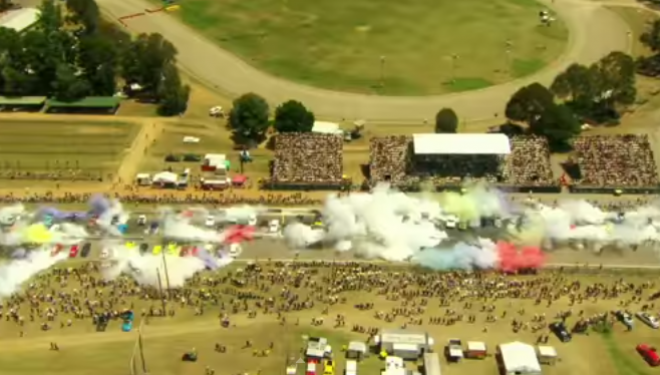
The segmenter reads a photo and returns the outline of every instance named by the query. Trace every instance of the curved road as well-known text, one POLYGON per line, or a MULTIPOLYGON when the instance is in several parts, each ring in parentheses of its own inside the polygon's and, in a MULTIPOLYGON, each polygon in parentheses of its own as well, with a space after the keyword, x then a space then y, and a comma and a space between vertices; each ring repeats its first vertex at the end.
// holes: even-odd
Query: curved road
MULTIPOLYGON (((254 68, 164 12, 149 14, 124 21, 131 32, 160 33, 178 49, 178 61, 181 67, 193 76, 216 89, 232 96, 236 96, 248 92, 256 92, 274 104, 293 99, 301 101, 314 112, 318 118, 331 119, 363 119, 383 121, 419 122, 433 118, 439 108, 450 107, 457 111, 463 120, 472 121, 493 119, 497 113, 501 113, 508 98, 519 87, 533 82, 550 83, 556 74, 574 62, 590 64, 613 50, 629 51, 631 46, 628 26, 619 16, 604 7, 608 2, 601 3, 588 0, 554 0, 551 6, 569 27, 570 37, 567 49, 560 58, 538 74, 504 84, 480 90, 439 96, 417 97, 389 97, 336 92, 303 85, 277 78, 254 68)), ((104 13, 115 19, 154 8, 153 4, 146 0, 97 0, 104 13)), ((618 5, 633 5, 627 3, 618 5)))

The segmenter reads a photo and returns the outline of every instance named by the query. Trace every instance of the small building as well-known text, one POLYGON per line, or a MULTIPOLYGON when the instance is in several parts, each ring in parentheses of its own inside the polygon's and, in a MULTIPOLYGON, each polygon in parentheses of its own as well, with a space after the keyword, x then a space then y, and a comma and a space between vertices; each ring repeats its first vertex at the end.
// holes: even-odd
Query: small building
POLYGON ((551 346, 547 346, 539 345, 537 348, 538 355, 538 359, 541 364, 554 365, 556 362, 558 357, 557 352, 555 348, 551 346))
POLYGON ((441 375, 441 368, 439 355, 436 353, 425 353, 423 357, 423 370, 424 375, 441 375))
POLYGON ((325 358, 330 358, 332 355, 332 349, 325 338, 310 338, 307 343, 307 347, 305 353, 306 358, 308 362, 312 361, 318 363, 325 358))
POLYGON ((343 131, 340 129, 339 124, 330 122, 315 121, 313 125, 312 132, 320 134, 326 134, 343 135, 343 131))
POLYGON ((397 355, 408 360, 415 360, 419 358, 423 352, 428 351, 433 344, 433 339, 429 337, 427 333, 392 329, 383 329, 379 335, 375 337, 375 343, 380 347, 380 351, 385 352, 389 355, 397 355))
POLYGON ((513 342, 499 345, 497 356, 499 369, 502 375, 541 375, 541 366, 538 360, 537 354, 533 346, 531 345, 520 342, 513 342))
POLYGON ((467 349, 465 353, 466 358, 477 359, 484 359, 487 355, 487 345, 483 342, 471 341, 467 341, 467 349))
POLYGON ((61 101, 53 99, 46 100, 46 112, 51 113, 88 113, 111 114, 115 114, 120 105, 121 99, 116 97, 108 97, 90 96, 78 100, 70 101, 61 101))
POLYGON ((4 13, 0 18, 0 27, 12 29, 20 33, 28 29, 36 23, 39 18, 41 13, 39 9, 33 8, 19 8, 21 9, 10 10, 4 13))
POLYGON ((18 111, 39 112, 44 106, 48 97, 42 96, 35 96, 13 97, 8 97, 2 96, 0 99, 0 111, 18 111))

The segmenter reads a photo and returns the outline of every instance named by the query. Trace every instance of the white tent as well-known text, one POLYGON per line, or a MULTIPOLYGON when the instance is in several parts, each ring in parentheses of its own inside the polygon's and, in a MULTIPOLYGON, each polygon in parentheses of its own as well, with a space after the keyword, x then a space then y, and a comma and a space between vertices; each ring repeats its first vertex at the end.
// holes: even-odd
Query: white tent
POLYGON ((158 173, 153 176, 153 182, 156 183, 176 183, 178 179, 178 175, 176 173, 170 172, 160 172, 162 173, 158 173))
POLYGON ((0 19, 0 26, 3 27, 16 30, 16 31, 20 32, 25 30, 36 23, 40 15, 40 10, 33 8, 23 8, 15 10, 11 10, 5 13, 0 19))
POLYGON ((312 132, 314 133, 327 134, 331 134, 340 135, 344 132, 340 129, 339 124, 330 122, 315 121, 313 125, 312 132))
POLYGON ((538 360, 535 348, 531 345, 520 342, 510 342, 512 343, 502 344, 499 347, 499 351, 501 358, 501 364, 505 375, 541 375, 541 366, 538 360))
POLYGON ((416 155, 446 155, 469 154, 492 155, 505 155, 510 154, 511 148, 509 139, 505 134, 482 133, 477 133, 469 134, 465 133, 453 134, 440 134, 430 133, 428 134, 413 134, 413 141, 414 151, 416 155))

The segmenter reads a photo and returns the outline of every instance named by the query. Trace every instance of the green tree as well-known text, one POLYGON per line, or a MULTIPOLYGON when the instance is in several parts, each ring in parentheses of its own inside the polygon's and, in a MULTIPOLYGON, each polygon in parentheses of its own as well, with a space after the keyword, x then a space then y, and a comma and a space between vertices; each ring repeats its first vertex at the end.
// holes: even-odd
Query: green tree
POLYGON ((11 0, 0 0, 0 11, 5 11, 10 9, 13 5, 11 0))
POLYGON ((55 0, 43 0, 39 8, 40 12, 39 17, 35 25, 36 29, 43 31, 47 36, 51 33, 60 32, 63 25, 62 14, 60 7, 56 4, 55 0))
POLYGON ((161 34, 141 34, 127 47, 122 60, 122 71, 125 81, 130 84, 135 83, 139 84, 143 87, 145 92, 155 94, 159 86, 164 73, 165 68, 170 64, 174 63, 177 52, 175 48, 169 41, 165 40, 161 34))
POLYGON ((556 77, 551 87, 552 92, 567 103, 572 110, 579 116, 600 122, 608 121, 613 118, 618 118, 618 109, 634 103, 636 97, 635 78, 635 63, 632 57, 621 52, 612 52, 595 63, 588 67, 578 64, 574 64, 556 77))
POLYGON ((96 95, 106 96, 110 96, 114 94, 117 86, 116 84, 118 59, 118 52, 112 41, 102 36, 95 35, 80 37, 79 50, 79 65, 84 79, 89 83, 91 91, 96 95))
MULTIPOLYGON (((660 19, 654 21, 640 37, 640 41, 653 52, 650 56, 642 56, 637 59, 637 71, 641 74, 648 76, 656 77, 660 75, 660 19)), ((656 3, 660 3, 660 1, 653 1, 656 3)))
POLYGON ((539 83, 534 83, 521 88, 515 93, 511 97, 506 106, 505 113, 507 119, 515 121, 524 122, 530 124, 548 108, 554 106, 554 96, 547 88, 539 83))
POLYGON ((235 142, 241 144, 249 142, 260 142, 265 138, 265 134, 269 126, 269 107, 265 99, 258 95, 253 93, 248 93, 234 100, 232 109, 229 114, 228 125, 232 131, 235 142))
POLYGON ((615 51, 604 57, 595 64, 598 74, 598 81, 599 97, 596 98, 596 102, 604 103, 603 105, 612 109, 616 106, 625 106, 633 104, 636 98, 635 77, 635 64, 634 60, 631 56, 619 51, 615 51))
POLYGON ((654 52, 660 52, 660 19, 656 19, 644 33, 640 36, 639 40, 654 52))
POLYGON ((547 138, 552 150, 557 151, 567 150, 570 146, 571 139, 579 134, 581 129, 578 121, 569 107, 565 105, 552 105, 545 108, 538 118, 530 123, 530 128, 531 132, 537 135, 543 136, 547 138))
POLYGON ((158 96, 159 100, 158 113, 163 116, 172 116, 181 114, 185 112, 189 98, 190 92, 189 86, 182 84, 178 71, 173 64, 169 64, 165 69, 163 79, 158 90, 158 96))
POLYGON ((82 77, 78 77, 74 68, 68 65, 60 64, 56 70, 56 80, 54 83, 54 95, 56 99, 64 101, 73 101, 88 95, 90 90, 90 86, 82 77))
POLYGON ((456 133, 458 128, 459 121, 458 117, 453 109, 449 108, 443 108, 436 114, 435 121, 435 133, 456 133))
POLYGON ((550 90, 560 99, 573 102, 582 107, 590 107, 593 102, 594 98, 597 94, 597 70, 578 64, 572 64, 567 69, 556 77, 551 85, 550 90))
POLYGON ((277 131, 281 133, 294 132, 309 132, 312 130, 315 120, 314 114, 308 110, 302 103, 294 100, 289 100, 276 108, 274 122, 274 126, 277 131))
POLYGON ((83 27, 84 34, 88 35, 96 33, 100 22, 100 12, 98 6, 94 0, 66 0, 66 7, 69 12, 69 21, 74 23, 79 24, 83 27))

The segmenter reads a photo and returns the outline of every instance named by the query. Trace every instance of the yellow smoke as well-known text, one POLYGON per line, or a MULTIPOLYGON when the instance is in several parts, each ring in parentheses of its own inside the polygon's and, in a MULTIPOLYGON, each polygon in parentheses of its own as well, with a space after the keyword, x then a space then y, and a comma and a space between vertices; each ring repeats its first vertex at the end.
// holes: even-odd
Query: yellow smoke
POLYGON ((37 244, 44 244, 53 242, 53 235, 42 223, 38 223, 29 226, 23 231, 23 236, 26 242, 37 244))
POLYGON ((467 194, 463 194, 454 192, 443 192, 440 197, 440 202, 445 212, 455 215, 462 221, 469 221, 479 219, 480 213, 475 201, 467 194))

